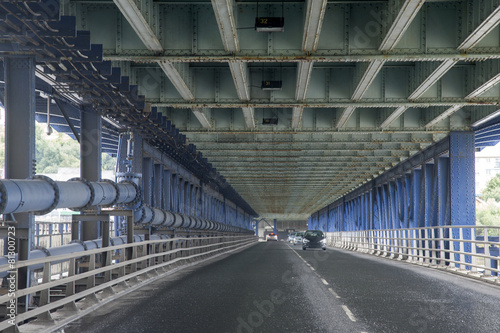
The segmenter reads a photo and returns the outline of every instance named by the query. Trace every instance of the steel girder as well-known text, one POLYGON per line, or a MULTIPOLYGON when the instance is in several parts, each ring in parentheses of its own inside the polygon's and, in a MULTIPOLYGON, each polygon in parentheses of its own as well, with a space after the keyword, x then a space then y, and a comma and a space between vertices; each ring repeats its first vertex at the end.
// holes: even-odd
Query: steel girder
POLYGON ((325 231, 343 231, 381 229, 397 229, 454 225, 475 225, 475 219, 474 144, 474 134, 470 132, 453 132, 446 138, 376 178, 311 215, 310 223, 325 231))

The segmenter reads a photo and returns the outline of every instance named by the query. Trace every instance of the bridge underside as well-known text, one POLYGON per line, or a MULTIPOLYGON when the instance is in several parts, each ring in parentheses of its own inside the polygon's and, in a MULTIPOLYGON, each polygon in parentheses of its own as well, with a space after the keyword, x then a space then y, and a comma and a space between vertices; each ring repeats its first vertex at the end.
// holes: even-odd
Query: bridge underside
MULTIPOLYGON (((36 57, 37 88, 60 102, 51 107, 51 120, 56 128, 77 137, 79 133, 79 113, 97 109, 104 118, 103 151, 117 153, 118 135, 130 127, 142 133, 146 141, 221 188, 231 187, 241 198, 230 191, 225 194, 235 202, 246 202, 259 216, 270 219, 302 220, 448 135, 449 131, 468 131, 491 124, 498 112, 500 71, 500 38, 498 1, 417 1, 413 0, 369 1, 258 1, 235 1, 229 0, 195 1, 75 0, 43 2, 26 5, 16 1, 1 4, 0 34, 4 42, 1 53, 4 57, 27 53, 36 57), (284 17, 283 32, 276 26, 255 30, 256 23, 271 17, 284 17), (66 118, 61 110, 67 104, 69 110, 66 118)), ((46 103, 38 96, 37 118, 47 122, 46 103)), ((480 145, 487 145, 495 141, 485 138, 480 145)))

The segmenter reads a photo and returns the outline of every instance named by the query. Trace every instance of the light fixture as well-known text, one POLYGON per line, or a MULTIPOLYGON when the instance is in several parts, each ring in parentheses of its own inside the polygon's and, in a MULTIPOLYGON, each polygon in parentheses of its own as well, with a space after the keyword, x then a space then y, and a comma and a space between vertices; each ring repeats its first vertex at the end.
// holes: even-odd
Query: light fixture
POLYGON ((284 30, 284 17, 256 17, 255 28, 256 32, 283 32, 284 30))

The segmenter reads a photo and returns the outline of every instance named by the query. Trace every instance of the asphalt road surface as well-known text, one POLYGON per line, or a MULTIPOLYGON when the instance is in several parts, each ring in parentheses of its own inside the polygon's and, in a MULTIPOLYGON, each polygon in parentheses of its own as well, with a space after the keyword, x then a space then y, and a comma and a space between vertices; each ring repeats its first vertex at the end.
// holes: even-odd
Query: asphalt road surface
POLYGON ((131 293, 64 328, 64 332, 195 332, 221 333, 226 332, 246 333, 259 332, 398 332, 498 332, 500 328, 500 286, 494 286, 448 273, 382 258, 335 249, 303 251, 300 247, 281 242, 261 243, 236 253, 185 269, 131 293))

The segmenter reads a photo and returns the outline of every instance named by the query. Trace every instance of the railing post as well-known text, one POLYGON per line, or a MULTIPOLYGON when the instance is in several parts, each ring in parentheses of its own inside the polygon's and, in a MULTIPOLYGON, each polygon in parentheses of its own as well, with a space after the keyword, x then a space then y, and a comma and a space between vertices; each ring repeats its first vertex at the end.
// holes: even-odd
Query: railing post
MULTIPOLYGON (((490 253, 488 234, 488 229, 486 226, 484 229, 483 235, 484 233, 484 240, 489 244, 485 244, 484 248, 484 252, 485 256, 489 257, 491 255, 490 253)), ((492 275, 492 271, 487 269, 487 268, 491 267, 492 260, 489 258, 485 258, 484 261, 484 267, 485 267, 484 271, 484 275, 492 275)))
POLYGON ((460 250, 459 259, 459 268, 462 269, 466 269, 466 267, 464 263, 465 262, 464 257, 465 257, 463 253, 464 251, 464 241, 463 232, 463 228, 459 228, 459 252, 460 250))

